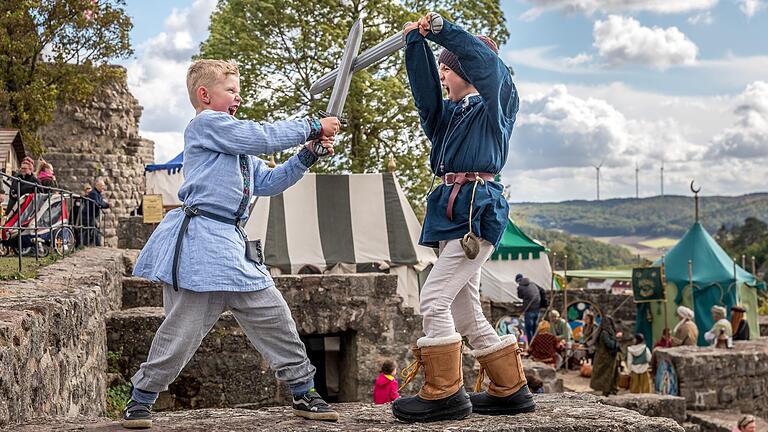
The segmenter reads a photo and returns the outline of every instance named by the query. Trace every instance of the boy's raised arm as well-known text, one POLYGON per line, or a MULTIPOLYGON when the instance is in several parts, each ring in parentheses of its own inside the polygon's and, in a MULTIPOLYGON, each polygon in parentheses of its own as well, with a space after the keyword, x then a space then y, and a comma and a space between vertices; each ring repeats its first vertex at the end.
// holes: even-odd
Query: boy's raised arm
POLYGON ((518 94, 509 70, 500 57, 475 36, 469 33, 460 27, 444 19, 442 30, 436 34, 429 32, 426 38, 435 42, 446 48, 457 56, 465 73, 486 103, 489 115, 493 119, 497 120, 496 124, 503 130, 508 121, 514 122, 519 106, 518 94))
POLYGON ((443 115, 444 104, 438 69, 434 54, 417 28, 411 30, 406 37, 407 42, 405 56, 407 73, 411 89, 420 118, 423 129, 430 141, 439 126, 443 115))

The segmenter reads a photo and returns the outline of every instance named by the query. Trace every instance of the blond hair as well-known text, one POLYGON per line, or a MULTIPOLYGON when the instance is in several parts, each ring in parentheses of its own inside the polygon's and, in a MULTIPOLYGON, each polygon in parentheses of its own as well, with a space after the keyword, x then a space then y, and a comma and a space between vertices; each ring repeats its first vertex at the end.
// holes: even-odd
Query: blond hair
POLYGON ((204 59, 193 62, 188 69, 186 81, 191 104, 196 108, 199 108, 199 102, 197 96, 197 91, 200 86, 211 86, 217 80, 226 78, 227 75, 234 75, 239 77, 239 70, 235 64, 227 61, 221 60, 204 59))

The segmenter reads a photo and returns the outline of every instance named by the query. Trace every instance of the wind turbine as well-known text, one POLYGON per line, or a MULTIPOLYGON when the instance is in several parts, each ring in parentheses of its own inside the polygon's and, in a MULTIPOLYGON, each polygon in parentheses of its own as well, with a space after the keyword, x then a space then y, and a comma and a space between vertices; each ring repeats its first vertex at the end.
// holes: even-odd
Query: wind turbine
POLYGON ((636 195, 636 199, 639 199, 639 167, 637 162, 636 161, 635 173, 635 177, 636 195))
POLYGON ((600 199, 600 170, 604 162, 604 158, 598 165, 593 165, 593 166, 596 170, 596 183, 597 201, 601 200, 600 199))

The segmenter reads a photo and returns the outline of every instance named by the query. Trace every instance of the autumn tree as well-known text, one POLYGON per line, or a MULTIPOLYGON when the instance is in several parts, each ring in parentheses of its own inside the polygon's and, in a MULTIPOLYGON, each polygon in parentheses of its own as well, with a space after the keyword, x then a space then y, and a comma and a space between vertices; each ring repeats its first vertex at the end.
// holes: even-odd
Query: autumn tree
POLYGON ((129 35, 132 25, 124 10, 124 0, 13 0, 0 3, 0 126, 20 129, 27 148, 37 155, 44 152, 36 131, 50 121, 57 103, 68 103, 86 100, 106 79, 114 79, 122 70, 108 66, 107 61, 130 56, 133 52, 130 46, 129 35))

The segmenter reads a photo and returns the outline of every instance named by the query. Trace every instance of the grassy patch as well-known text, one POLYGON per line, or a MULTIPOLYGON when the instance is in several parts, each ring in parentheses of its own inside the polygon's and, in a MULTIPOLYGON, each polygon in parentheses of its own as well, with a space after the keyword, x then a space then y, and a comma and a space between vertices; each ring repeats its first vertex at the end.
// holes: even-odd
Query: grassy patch
POLYGON ((649 239, 639 242, 639 244, 650 248, 661 249, 661 248, 670 249, 675 245, 676 245, 679 240, 680 239, 676 239, 667 237, 658 237, 649 239))
POLYGON ((12 256, 0 257, 0 280, 18 280, 22 279, 35 278, 39 269, 58 261, 62 258, 56 254, 52 254, 47 257, 42 257, 36 261, 35 257, 22 257, 22 271, 19 273, 18 256, 12 256))
POLYGON ((122 415, 122 411, 130 400, 130 391, 131 385, 127 383, 111 387, 107 390, 106 399, 106 408, 107 414, 110 418, 119 419, 122 415))

